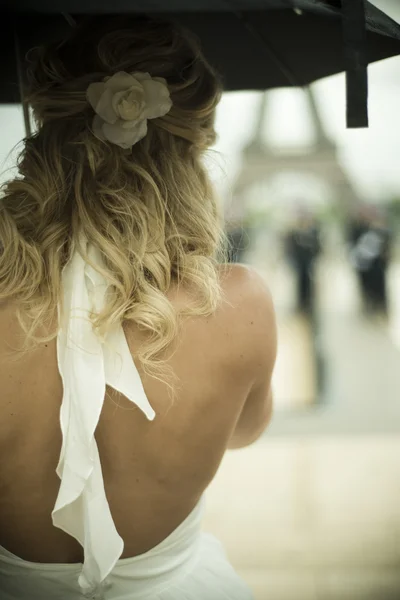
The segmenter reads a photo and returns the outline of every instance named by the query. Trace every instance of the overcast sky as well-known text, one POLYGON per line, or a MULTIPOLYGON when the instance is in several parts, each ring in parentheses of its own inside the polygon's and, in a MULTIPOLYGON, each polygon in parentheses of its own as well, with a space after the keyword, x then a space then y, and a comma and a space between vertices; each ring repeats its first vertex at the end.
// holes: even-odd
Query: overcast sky
MULTIPOLYGON (((376 201, 383 197, 400 196, 400 56, 373 64, 369 68, 369 118, 370 124, 368 129, 347 130, 345 124, 345 76, 342 74, 322 80, 313 85, 326 133, 338 144, 340 158, 359 194, 367 200, 376 201)), ((224 175, 220 169, 216 170, 218 181, 223 191, 229 193, 240 165, 240 150, 253 134, 257 108, 261 95, 256 92, 235 92, 225 94, 219 106, 217 121, 219 140, 215 148, 221 153, 219 164, 223 166, 224 175)), ((280 89, 269 92, 270 100, 268 108, 271 126, 265 133, 276 145, 303 144, 312 139, 312 130, 301 90, 280 89)), ((400 0, 373 0, 375 4, 400 23, 400 0)))

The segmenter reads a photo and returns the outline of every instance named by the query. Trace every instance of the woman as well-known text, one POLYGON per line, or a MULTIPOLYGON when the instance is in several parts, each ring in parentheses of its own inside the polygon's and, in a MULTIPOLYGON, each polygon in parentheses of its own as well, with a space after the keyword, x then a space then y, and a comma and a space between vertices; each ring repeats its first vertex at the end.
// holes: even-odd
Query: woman
POLYGON ((214 114, 221 92, 219 80, 192 38, 175 25, 143 17, 107 18, 84 21, 66 40, 31 52, 30 99, 38 131, 25 141, 17 178, 6 185, 0 203, 0 379, 1 391, 0 450, 0 587, 2 600, 76 599, 80 598, 184 600, 248 600, 252 594, 231 567, 218 540, 200 531, 204 492, 216 472, 226 449, 247 446, 261 435, 271 416, 270 384, 276 349, 275 323, 270 296, 258 274, 244 268, 218 266, 216 259, 222 238, 216 202, 202 162, 203 152, 214 142, 214 114))

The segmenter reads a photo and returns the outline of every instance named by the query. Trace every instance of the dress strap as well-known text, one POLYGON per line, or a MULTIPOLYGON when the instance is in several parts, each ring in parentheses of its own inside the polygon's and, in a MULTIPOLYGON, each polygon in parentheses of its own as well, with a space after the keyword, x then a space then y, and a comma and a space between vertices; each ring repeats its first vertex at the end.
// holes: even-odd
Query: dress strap
MULTIPOLYGON (((123 552, 123 541, 116 529, 106 496, 95 433, 103 405, 107 384, 121 393, 142 410, 149 420, 154 420, 155 413, 145 394, 140 377, 130 352, 122 326, 117 323, 103 340, 93 331, 90 314, 100 311, 104 304, 107 285, 106 279, 76 252, 64 269, 62 277, 63 289, 63 305, 57 342, 58 366, 63 383, 63 397, 60 414, 62 437, 62 447, 57 472, 61 480, 59 492, 52 515, 54 525, 75 538, 84 548, 84 561, 79 581, 83 594, 93 597, 101 597, 102 583, 113 568, 123 552)), ((105 269, 100 252, 92 247, 88 248, 88 255, 91 263, 105 269)))

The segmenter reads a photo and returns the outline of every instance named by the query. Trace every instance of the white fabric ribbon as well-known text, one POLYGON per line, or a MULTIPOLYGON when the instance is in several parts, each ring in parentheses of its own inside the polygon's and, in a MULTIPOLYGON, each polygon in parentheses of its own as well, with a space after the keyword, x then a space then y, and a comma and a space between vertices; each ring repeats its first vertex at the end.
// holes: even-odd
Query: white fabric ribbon
MULTIPOLYGON (((57 473, 61 480, 59 492, 52 515, 53 524, 78 540, 84 550, 84 561, 79 581, 83 594, 98 597, 104 581, 122 554, 123 542, 115 527, 106 496, 97 444, 94 435, 101 413, 107 384, 125 396, 133 403, 140 408, 149 420, 154 420, 155 413, 145 394, 141 380, 131 355, 122 326, 118 323, 102 341, 94 332, 89 317, 91 312, 99 311, 104 304, 107 285, 105 279, 76 252, 63 270, 63 286, 64 302, 57 342, 58 364, 64 388, 60 417, 62 436, 62 447, 57 473)), ((91 246, 88 252, 91 262, 104 268, 100 252, 91 246)))

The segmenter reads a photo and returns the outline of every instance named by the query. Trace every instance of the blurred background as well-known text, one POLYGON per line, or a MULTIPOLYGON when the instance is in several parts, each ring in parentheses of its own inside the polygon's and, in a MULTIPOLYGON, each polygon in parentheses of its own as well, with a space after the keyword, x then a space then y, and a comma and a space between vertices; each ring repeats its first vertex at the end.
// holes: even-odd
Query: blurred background
MULTIPOLYGON (((254 265, 266 278, 275 302, 279 333, 279 349, 274 379, 275 414, 269 429, 253 447, 228 453, 209 492, 206 527, 221 538, 234 565, 252 586, 257 600, 400 600, 400 57, 370 65, 369 129, 349 130, 345 128, 345 75, 324 79, 305 91, 281 89, 265 93, 243 92, 224 94, 217 117, 219 140, 209 159, 210 169, 224 205, 231 260, 254 265)), ((400 22, 399 0, 373 1, 376 5, 400 22)))
MULTIPOLYGON (((279 331, 279 349, 274 378, 275 414, 269 430, 250 448, 228 452, 209 491, 205 528, 220 537, 234 565, 253 588, 257 600, 400 600, 400 57, 370 66, 370 129, 350 130, 345 129, 345 79, 343 74, 320 81, 309 89, 227 93, 223 96, 217 115, 218 142, 206 160, 223 204, 232 261, 253 265, 264 275, 274 297, 279 331)), ((21 106, 1 105, 0 182, 10 177, 24 132, 21 106)), ((399 0, 374 0, 374 4, 400 22, 399 0)))

